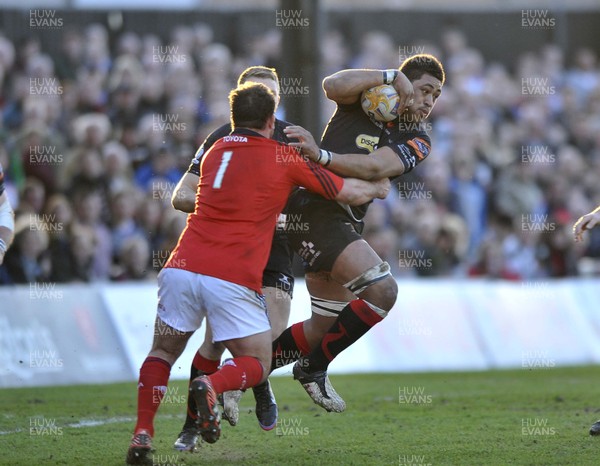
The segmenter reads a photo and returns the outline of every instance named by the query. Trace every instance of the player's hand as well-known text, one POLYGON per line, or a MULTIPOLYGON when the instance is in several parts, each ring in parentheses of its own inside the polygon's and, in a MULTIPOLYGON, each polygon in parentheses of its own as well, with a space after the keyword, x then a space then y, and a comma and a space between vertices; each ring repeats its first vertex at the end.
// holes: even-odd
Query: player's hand
POLYGON ((301 150, 303 155, 307 156, 311 161, 317 161, 320 155, 319 148, 310 132, 300 126, 291 125, 283 129, 288 138, 294 138, 298 140, 298 142, 289 143, 289 146, 295 147, 301 150))
POLYGON ((413 104, 414 87, 410 80, 400 71, 398 75, 392 84, 399 96, 400 102, 399 101, 398 113, 399 115, 403 113, 409 106, 413 104))
POLYGON ((380 199, 385 199, 389 193, 391 188, 391 183, 389 179, 390 178, 383 178, 383 179, 376 181, 372 182, 377 186, 378 192, 378 193, 376 197, 380 199))
POLYGON ((583 232, 587 230, 591 229, 600 223, 600 212, 592 212, 579 218, 576 222, 573 227, 573 232, 576 242, 582 241, 583 237, 583 232))

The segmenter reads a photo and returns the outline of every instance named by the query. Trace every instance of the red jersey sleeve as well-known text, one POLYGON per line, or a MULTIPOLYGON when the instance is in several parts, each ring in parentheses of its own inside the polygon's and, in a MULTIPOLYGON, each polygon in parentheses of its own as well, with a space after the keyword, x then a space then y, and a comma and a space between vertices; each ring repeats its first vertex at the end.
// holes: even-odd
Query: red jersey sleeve
POLYGON ((308 190, 318 194, 327 199, 333 200, 342 189, 344 182, 343 178, 327 170, 320 165, 304 158, 298 155, 295 161, 290 168, 290 175, 292 180, 296 185, 304 187, 308 190))

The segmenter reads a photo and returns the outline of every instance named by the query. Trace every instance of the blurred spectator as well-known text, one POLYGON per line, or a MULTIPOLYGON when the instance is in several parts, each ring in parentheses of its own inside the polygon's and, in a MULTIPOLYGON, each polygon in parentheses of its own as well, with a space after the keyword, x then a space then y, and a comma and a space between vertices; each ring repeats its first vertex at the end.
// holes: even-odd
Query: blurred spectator
POLYGON ((73 219, 73 214, 71 205, 67 197, 61 194, 55 194, 48 199, 44 210, 44 219, 47 224, 50 238, 48 248, 51 266, 50 276, 50 280, 56 282, 68 282, 74 279, 71 267, 71 246, 73 238, 70 233, 70 229, 73 219))
POLYGON ((15 222, 15 234, 13 244, 6 254, 4 260, 3 267, 6 271, 6 276, 1 279, 6 283, 13 284, 44 282, 49 280, 51 264, 47 249, 48 247, 48 235, 43 222, 35 218, 28 214, 23 214, 18 217, 15 222))
POLYGON ((138 236, 142 234, 135 221, 135 215, 139 202, 140 197, 137 191, 133 190, 115 192, 110 199, 110 217, 112 221, 110 226, 112 234, 113 256, 119 256, 124 243, 131 237, 138 236))
POLYGON ((103 221, 102 216, 106 200, 102 191, 96 188, 92 188, 80 187, 72 196, 75 216, 75 220, 82 225, 90 227, 95 233, 96 238, 94 250, 91 277, 95 280, 107 280, 110 275, 113 253, 113 248, 111 231, 103 221))
POLYGON ((156 275, 150 265, 151 254, 150 253, 150 248, 146 239, 142 236, 132 236, 126 239, 123 244, 118 255, 118 265, 112 278, 114 281, 139 280, 146 280, 155 278, 156 275))

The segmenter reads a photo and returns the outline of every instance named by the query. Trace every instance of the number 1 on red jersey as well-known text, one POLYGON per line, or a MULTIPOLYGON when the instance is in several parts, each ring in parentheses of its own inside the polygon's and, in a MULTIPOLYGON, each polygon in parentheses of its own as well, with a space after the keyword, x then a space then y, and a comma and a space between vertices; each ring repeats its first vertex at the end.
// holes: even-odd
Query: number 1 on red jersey
POLYGON ((222 155, 222 160, 214 180, 212 188, 216 189, 220 189, 222 184, 223 177, 230 161, 233 153, 232 151, 225 151, 222 155))

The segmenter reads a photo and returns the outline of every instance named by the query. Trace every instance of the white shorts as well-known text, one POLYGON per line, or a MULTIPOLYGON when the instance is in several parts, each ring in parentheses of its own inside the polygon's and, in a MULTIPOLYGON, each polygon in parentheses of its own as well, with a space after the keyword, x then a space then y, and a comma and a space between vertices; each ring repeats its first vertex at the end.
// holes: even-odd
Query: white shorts
POLYGON ((244 286, 213 277, 175 268, 163 268, 158 275, 158 316, 166 324, 179 331, 186 332, 195 331, 200 327, 205 315, 212 330, 214 342, 244 337, 268 331, 271 329, 264 296, 244 286))

